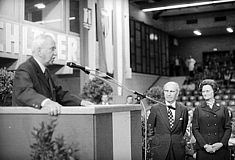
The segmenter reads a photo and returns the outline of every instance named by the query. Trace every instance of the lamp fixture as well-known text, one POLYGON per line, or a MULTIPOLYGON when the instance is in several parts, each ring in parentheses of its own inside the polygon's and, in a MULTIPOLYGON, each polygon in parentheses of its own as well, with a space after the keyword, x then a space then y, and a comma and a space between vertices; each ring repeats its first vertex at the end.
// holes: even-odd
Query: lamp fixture
POLYGON ((44 3, 38 3, 34 5, 36 8, 40 9, 44 9, 46 7, 44 3))
POLYGON ((226 28, 227 32, 232 33, 233 33, 233 28, 232 27, 228 27, 226 28))
POLYGON ((203 34, 198 30, 194 30, 193 33, 198 36, 201 36, 203 34))
POLYGON ((69 20, 75 20, 77 18, 75 17, 69 17, 69 20))
POLYGON ((149 33, 151 34, 149 36, 150 40, 156 40, 157 42, 158 38, 158 35, 153 33, 149 33))
POLYGON ((235 0, 219 0, 215 1, 216 0, 212 1, 208 1, 202 2, 192 3, 182 4, 176 5, 172 5, 160 7, 150 8, 142 9, 143 12, 149 12, 153 11, 168 10, 173 9, 186 8, 190 7, 201 6, 215 4, 230 2, 234 2, 235 0))

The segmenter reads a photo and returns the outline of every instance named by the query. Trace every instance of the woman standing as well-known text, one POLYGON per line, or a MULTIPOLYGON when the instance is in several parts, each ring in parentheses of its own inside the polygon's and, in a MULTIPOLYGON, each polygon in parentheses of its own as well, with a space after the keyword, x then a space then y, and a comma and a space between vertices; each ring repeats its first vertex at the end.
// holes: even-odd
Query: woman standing
POLYGON ((232 131, 228 108, 221 106, 215 101, 215 95, 218 90, 218 85, 214 80, 210 79, 206 79, 200 83, 199 88, 205 101, 199 106, 195 109, 193 117, 192 125, 193 133, 196 139, 196 149, 197 153, 196 158, 198 160, 229 160, 228 140, 229 140, 232 131))

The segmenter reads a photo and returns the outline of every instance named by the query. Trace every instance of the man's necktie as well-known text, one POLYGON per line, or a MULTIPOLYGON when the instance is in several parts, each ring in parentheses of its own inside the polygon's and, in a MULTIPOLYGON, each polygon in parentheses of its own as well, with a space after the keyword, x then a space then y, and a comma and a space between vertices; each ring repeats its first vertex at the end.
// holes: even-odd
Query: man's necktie
POLYGON ((50 75, 48 74, 50 74, 47 68, 46 67, 44 74, 48 83, 50 84, 49 81, 50 77, 49 79, 50 75))
POLYGON ((172 110, 171 112, 171 108, 174 108, 172 106, 168 106, 168 118, 170 126, 170 128, 172 128, 174 124, 174 120, 172 110))
POLYGON ((49 70, 46 68, 44 74, 48 84, 50 87, 52 86, 50 76, 49 70))
POLYGON ((53 85, 53 81, 51 77, 51 75, 49 71, 50 70, 46 68, 44 74, 49 87, 51 94, 51 98, 52 100, 56 100, 56 96, 55 91, 53 85))

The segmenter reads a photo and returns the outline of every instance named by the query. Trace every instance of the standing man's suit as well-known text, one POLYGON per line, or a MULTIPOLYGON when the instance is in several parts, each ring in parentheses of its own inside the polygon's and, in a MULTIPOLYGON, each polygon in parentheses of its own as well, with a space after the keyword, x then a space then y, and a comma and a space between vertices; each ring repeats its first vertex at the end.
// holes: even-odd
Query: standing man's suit
POLYGON ((184 160, 185 156, 185 142, 183 138, 186 131, 186 129, 188 122, 188 113, 187 109, 183 104, 176 102, 175 119, 173 128, 170 128, 169 123, 167 111, 167 106, 163 105, 164 104, 159 104, 152 106, 150 114, 148 120, 148 127, 154 132, 153 134, 151 146, 151 151, 153 155, 153 160, 165 160, 168 154, 173 154, 175 160, 184 160))
POLYGON ((49 80, 46 79, 46 77, 42 71, 40 67, 33 57, 32 57, 18 67, 13 84, 14 85, 13 89, 13 93, 12 102, 13 106, 31 106, 37 108, 41 108, 41 102, 47 98, 48 98, 61 104, 61 105, 68 106, 80 105, 81 101, 82 100, 72 95, 67 91, 63 91, 61 86, 57 86, 49 74, 49 80))

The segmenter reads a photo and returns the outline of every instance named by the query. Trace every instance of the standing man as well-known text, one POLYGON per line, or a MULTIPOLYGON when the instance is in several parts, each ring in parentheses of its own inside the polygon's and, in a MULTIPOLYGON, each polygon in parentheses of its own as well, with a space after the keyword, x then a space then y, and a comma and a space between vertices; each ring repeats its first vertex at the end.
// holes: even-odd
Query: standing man
POLYGON ((188 113, 187 109, 183 104, 176 102, 177 97, 179 93, 179 87, 178 83, 174 82, 167 82, 163 88, 165 103, 153 105, 151 109, 150 114, 148 120, 148 126, 153 137, 152 138, 151 149, 153 157, 153 160, 185 160, 185 142, 183 138, 185 133, 188 122, 188 113))
POLYGON ((189 60, 188 58, 187 63, 189 72, 189 76, 192 78, 194 78, 194 70, 196 61, 193 57, 192 59, 192 56, 189 56, 189 60))
POLYGON ((13 106, 29 106, 40 109, 47 109, 50 115, 55 115, 60 114, 62 105, 67 106, 88 105, 93 103, 85 101, 76 96, 72 95, 67 91, 62 90, 62 87, 55 84, 47 68, 48 65, 52 64, 56 56, 56 47, 55 42, 51 36, 42 34, 35 38, 32 44, 32 57, 27 60, 27 61, 20 65, 16 71, 14 80, 13 81, 13 93, 12 102, 13 106))
POLYGON ((180 60, 178 56, 175 56, 174 64, 175 70, 175 76, 179 76, 180 74, 180 60))

